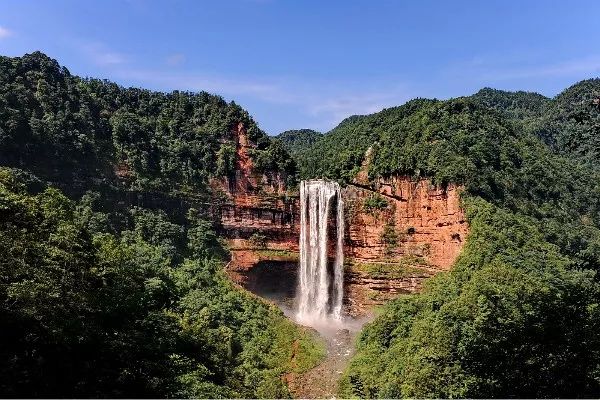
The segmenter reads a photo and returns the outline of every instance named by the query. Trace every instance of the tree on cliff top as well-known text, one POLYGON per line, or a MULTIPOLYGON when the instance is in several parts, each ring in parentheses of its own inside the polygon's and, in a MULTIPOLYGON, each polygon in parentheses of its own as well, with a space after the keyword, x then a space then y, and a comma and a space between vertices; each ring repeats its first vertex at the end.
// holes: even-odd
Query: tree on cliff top
POLYGON ((398 175, 427 178, 442 186, 451 183, 465 185, 462 199, 471 229, 464 249, 452 272, 440 274, 429 281, 422 293, 393 301, 374 322, 366 327, 359 340, 358 351, 342 380, 342 395, 365 397, 566 397, 597 396, 600 391, 600 343, 595 332, 600 324, 600 287, 595 276, 600 270, 600 177, 592 136, 596 115, 592 82, 584 82, 577 100, 568 101, 567 117, 552 114, 553 107, 564 109, 562 95, 553 100, 522 92, 515 94, 485 90, 472 97, 444 101, 416 99, 404 105, 345 122, 327 134, 298 159, 301 172, 350 182, 364 163, 366 150, 370 148, 369 179, 398 175), (554 145, 574 135, 585 140, 575 147, 558 149, 554 145))
POLYGON ((114 170, 120 168, 127 177, 129 188, 148 190, 205 190, 208 178, 227 171, 216 164, 217 154, 223 145, 232 142, 232 133, 239 123, 243 123, 250 140, 257 145, 255 155, 260 156, 266 151, 272 159, 269 166, 273 171, 289 175, 295 175, 295 165, 286 152, 272 150, 273 143, 244 110, 233 102, 227 103, 220 97, 203 92, 198 93, 180 92, 164 93, 135 88, 124 88, 108 81, 81 78, 71 75, 68 70, 38 51, 21 57, 0 57, 0 164, 29 170, 42 177, 61 182, 82 181, 89 186, 90 177, 112 183, 115 179, 114 170))

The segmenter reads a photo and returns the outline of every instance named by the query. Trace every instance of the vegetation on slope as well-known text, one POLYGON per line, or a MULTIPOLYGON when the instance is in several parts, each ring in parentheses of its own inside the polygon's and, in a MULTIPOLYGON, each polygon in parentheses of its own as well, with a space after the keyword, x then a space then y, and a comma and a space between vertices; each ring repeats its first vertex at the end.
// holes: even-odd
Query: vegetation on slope
POLYGON ((549 98, 534 92, 527 92, 523 91, 511 92, 489 88, 484 88, 469 97, 485 107, 498 111, 517 121, 525 121, 543 116, 552 102, 549 98))
POLYGON ((461 256, 451 272, 440 274, 430 279, 422 293, 393 301, 374 322, 367 326, 359 338, 357 353, 342 379, 342 394, 349 397, 385 398, 408 397, 501 397, 588 397, 596 395, 600 390, 597 372, 600 365, 600 342, 596 333, 600 323, 598 304, 600 293, 595 270, 579 268, 576 261, 562 252, 559 247, 548 242, 538 227, 539 220, 502 209, 479 198, 471 198, 466 203, 471 232, 461 256))
POLYGON ((309 149, 312 145, 323 137, 322 133, 309 129, 300 129, 298 130, 291 130, 285 131, 276 136, 283 144, 287 151, 293 156, 295 156, 309 149))
POLYGON ((288 372, 305 370, 315 364, 324 351, 309 333, 288 322, 279 310, 232 286, 222 272, 227 256, 207 217, 206 204, 217 198, 207 188, 208 179, 233 173, 235 147, 232 132, 241 121, 257 147, 252 154, 259 169, 294 176, 294 166, 280 143, 271 141, 239 106, 205 93, 160 93, 137 89, 125 89, 109 82, 77 78, 39 52, 19 58, 0 57, 0 322, 3 340, 0 349, 0 391, 8 397, 289 397, 282 377, 288 372), (147 202, 153 209, 140 207, 147 202))
MULTIPOLYGON (((452 114, 459 114, 473 119, 470 126, 465 123, 461 127, 472 140, 479 139, 479 134, 491 136, 477 118, 496 118, 500 124, 510 124, 520 137, 528 135, 539 138, 555 152, 572 157, 576 157, 578 161, 593 164, 598 162, 598 151, 595 135, 600 127, 600 79, 591 79, 578 83, 567 89, 553 99, 549 99, 539 94, 527 92, 509 92, 486 88, 469 97, 444 101, 415 99, 401 106, 387 109, 371 115, 350 117, 326 134, 306 152, 296 155, 302 178, 319 176, 346 181, 351 181, 365 159, 365 153, 369 148, 377 146, 394 154, 378 156, 382 166, 374 165, 374 176, 385 172, 382 168, 398 168, 398 172, 414 174, 418 176, 428 176, 429 171, 423 169, 423 163, 428 161, 418 149, 412 147, 419 138, 406 136, 412 131, 421 132, 430 121, 438 123, 439 127, 427 129, 444 129, 452 114), (408 145, 413 158, 419 158, 419 165, 406 157, 399 161, 394 160, 394 156, 400 156, 400 151, 395 152, 390 145, 401 143, 406 151, 408 145), (460 107, 470 107, 473 111, 463 111, 460 107), (415 114, 410 122, 404 118, 415 114), (391 165, 402 161, 405 165, 391 165), (458 107, 455 113, 451 107, 458 107), (405 138, 410 141, 405 145, 405 138), (379 142, 387 138, 383 144, 379 142)), ((458 153, 467 149, 454 148, 458 153)), ((472 146, 470 142, 465 142, 465 146, 472 146)), ((437 140, 432 136, 429 141, 437 140)))
POLYGON ((582 81, 570 87, 557 96, 552 103, 543 124, 539 129, 539 135, 545 138, 550 138, 549 143, 557 152, 575 157, 583 162, 597 164, 600 159, 600 78, 582 81))
MULTIPOLYGON (((371 180, 396 174, 428 178, 440 185, 455 183, 465 185, 463 200, 471 230, 463 252, 452 271, 433 277, 421 294, 394 300, 374 322, 367 326, 358 342, 358 351, 342 381, 342 395, 362 397, 562 397, 596 396, 600 391, 600 344, 595 333, 599 323, 600 287, 596 278, 600 265, 600 178, 594 157, 579 159, 580 150, 557 150, 551 143, 558 143, 570 127, 561 123, 552 113, 561 103, 562 94, 552 101, 532 94, 485 90, 472 97, 443 101, 417 99, 401 106, 342 123, 299 158, 300 170, 315 175, 350 182, 365 162, 371 180)), ((598 113, 585 100, 568 102, 579 105, 584 116, 578 126, 593 129, 598 113)), ((584 136, 577 149, 590 149, 589 137, 584 136)))
POLYGON ((296 167, 278 143, 269 139, 244 110, 234 103, 226 103, 222 98, 206 93, 173 92, 168 94, 133 88, 124 88, 110 82, 76 77, 42 53, 37 52, 18 58, 0 57, 0 164, 29 170, 44 178, 61 182, 74 180, 85 187, 91 184, 91 178, 113 184, 117 174, 126 179, 129 189, 171 191, 202 191, 210 177, 232 173, 231 149, 235 150, 232 134, 238 123, 243 123, 251 141, 258 145, 254 153, 261 167, 293 175, 296 167))
POLYGON ((0 169, 0 322, 3 334, 0 367, 0 388, 4 395, 18 397, 283 397, 290 396, 280 377, 285 373, 310 367, 318 360, 322 351, 310 335, 288 322, 276 307, 268 305, 233 287, 223 275, 220 245, 208 222, 198 219, 192 208, 186 225, 175 224, 162 212, 133 208, 126 224, 131 228, 115 234, 107 230, 109 216, 93 209, 92 194, 76 204, 51 186, 33 194, 9 169, 0 169))

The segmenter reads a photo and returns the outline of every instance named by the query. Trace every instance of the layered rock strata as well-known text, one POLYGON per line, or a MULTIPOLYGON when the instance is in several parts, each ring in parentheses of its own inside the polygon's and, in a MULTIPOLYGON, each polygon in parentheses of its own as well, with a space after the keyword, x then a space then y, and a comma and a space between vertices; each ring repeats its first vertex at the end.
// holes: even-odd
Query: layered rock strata
MULTIPOLYGON (((460 203, 460 187, 452 185, 443 188, 433 185, 426 179, 415 180, 400 176, 369 183, 360 173, 354 183, 346 186, 342 194, 345 205, 344 213, 346 229, 344 234, 345 274, 345 308, 351 314, 360 315, 373 305, 382 303, 401 294, 418 291, 426 278, 450 268, 458 256, 468 233, 468 228, 460 203)), ((255 146, 249 141, 244 127, 240 124, 234 133, 237 145, 236 173, 226 179, 213 182, 213 191, 222 193, 217 215, 222 235, 226 238, 232 257, 227 269, 232 279, 241 285, 250 285, 249 275, 255 287, 258 276, 249 272, 256 266, 271 262, 273 266, 297 263, 300 226, 299 193, 287 190, 285 177, 278 174, 257 172, 249 155, 255 146)), ((284 276, 286 280, 296 279, 292 271, 284 276)), ((281 282, 286 287, 292 286, 291 282, 281 282)))

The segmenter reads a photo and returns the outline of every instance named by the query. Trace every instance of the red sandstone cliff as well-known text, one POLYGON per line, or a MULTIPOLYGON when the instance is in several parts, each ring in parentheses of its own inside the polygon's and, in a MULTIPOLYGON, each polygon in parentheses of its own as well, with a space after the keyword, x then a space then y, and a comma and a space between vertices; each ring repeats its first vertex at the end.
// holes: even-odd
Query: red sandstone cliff
POLYGON ((464 243, 468 230, 460 203, 460 188, 452 185, 446 188, 436 187, 427 180, 412 180, 407 177, 395 177, 386 180, 381 179, 374 185, 356 183, 347 187, 344 192, 347 225, 345 254, 347 303, 352 312, 359 313, 370 304, 378 304, 400 294, 419 290, 424 280, 440 271, 449 269, 457 258, 464 243))
MULTIPOLYGON (((413 292, 419 289, 424 279, 451 267, 462 249, 468 230, 460 204, 460 188, 452 185, 446 188, 434 186, 426 179, 414 180, 407 177, 396 177, 380 180, 374 184, 368 182, 361 171, 353 184, 343 189, 346 222, 345 243, 345 258, 346 304, 351 313, 360 314, 369 304, 378 304, 399 294, 413 292)), ((249 140, 243 125, 239 124, 234 133, 236 144, 236 175, 212 182, 213 190, 223 193, 219 212, 221 234, 227 238, 232 256, 227 272, 240 284, 248 284, 249 271, 262 262, 297 263, 298 257, 299 217, 299 193, 289 191, 285 184, 286 177, 273 173, 260 173, 254 168, 250 154, 254 146, 249 140)), ((294 271, 288 265, 285 270, 294 271)), ((292 280, 293 275, 284 279, 292 280)))
POLYGON ((396 177, 388 180, 380 180, 374 188, 349 185, 345 190, 344 195, 349 225, 346 240, 347 244, 346 255, 361 261, 385 260, 390 261, 399 260, 407 256, 421 257, 433 268, 443 270, 449 269, 459 254, 468 230, 460 205, 459 188, 451 185, 447 188, 432 186, 428 180, 412 180, 407 177, 396 177), (369 207, 370 203, 377 203, 379 207, 369 207))
MULTIPOLYGON (((227 239, 232 258, 229 268, 230 272, 243 271, 253 267, 261 260, 285 258, 285 254, 278 256, 275 250, 297 252, 299 230, 298 197, 289 194, 285 182, 287 177, 271 172, 261 173, 255 169, 250 154, 256 146, 249 140, 245 127, 240 122, 233 133, 236 145, 236 169, 234 175, 218 180, 214 180, 211 184, 213 191, 221 194, 218 214, 221 234, 227 239)), ((236 280, 243 281, 243 276, 235 275, 236 280)))

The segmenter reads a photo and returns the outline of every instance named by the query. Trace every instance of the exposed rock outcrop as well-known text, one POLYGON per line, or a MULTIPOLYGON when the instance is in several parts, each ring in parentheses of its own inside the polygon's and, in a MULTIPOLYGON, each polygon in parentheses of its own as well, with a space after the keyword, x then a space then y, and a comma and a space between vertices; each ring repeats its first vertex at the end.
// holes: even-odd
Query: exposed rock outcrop
MULTIPOLYGON (((418 291, 424 280, 440 271, 448 270, 457 258, 467 236, 468 228, 460 203, 460 187, 452 185, 445 187, 434 186, 426 179, 415 180, 401 176, 378 180, 375 184, 367 181, 364 174, 360 173, 354 182, 343 189, 346 225, 344 253, 347 261, 345 271, 345 305, 350 314, 362 314, 372 305, 381 303, 400 294, 418 291)), ((299 193, 288 190, 285 177, 278 174, 257 172, 250 156, 254 145, 249 141, 244 127, 240 123, 234 133, 236 140, 237 167, 234 175, 212 183, 213 190, 222 193, 219 211, 221 234, 226 238, 233 257, 227 269, 232 279, 243 285, 250 285, 249 271, 257 265, 271 261, 277 263, 296 263, 298 259, 299 217, 299 193)), ((294 274, 288 273, 285 279, 295 279, 294 274)), ((251 280, 255 287, 257 278, 254 273, 251 280)))
POLYGON ((256 146, 249 140, 245 127, 240 123, 233 133, 236 145, 236 166, 235 173, 225 179, 215 180, 211 183, 213 192, 222 194, 216 211, 221 233, 227 240, 232 256, 228 271, 234 280, 241 284, 245 282, 244 272, 256 265, 261 261, 287 261, 291 258, 297 260, 299 228, 299 200, 297 195, 288 191, 286 185, 286 176, 270 172, 261 173, 254 167, 250 153, 256 146))
POLYGON ((408 256, 419 256, 433 269, 448 270, 459 254, 468 231, 463 212, 460 206, 460 188, 453 185, 446 188, 432 186, 428 180, 412 180, 407 177, 395 177, 388 180, 380 180, 374 189, 366 186, 349 185, 344 192, 348 219, 347 246, 347 255, 364 262, 381 260, 392 261, 399 261, 408 256))

